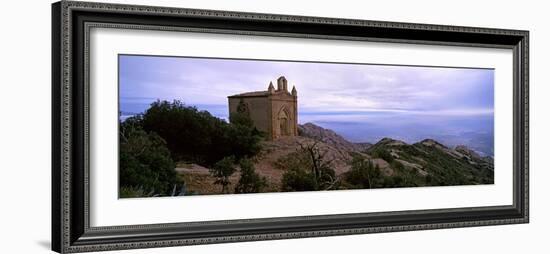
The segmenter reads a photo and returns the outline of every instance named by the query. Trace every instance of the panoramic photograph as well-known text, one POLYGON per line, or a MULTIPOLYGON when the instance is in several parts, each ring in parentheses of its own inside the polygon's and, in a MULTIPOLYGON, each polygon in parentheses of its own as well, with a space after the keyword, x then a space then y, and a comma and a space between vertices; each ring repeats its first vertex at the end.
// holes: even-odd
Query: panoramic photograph
POLYGON ((119 198, 125 198, 314 191, 494 184, 494 69, 482 68, 287 61, 136 55, 119 55, 119 198))

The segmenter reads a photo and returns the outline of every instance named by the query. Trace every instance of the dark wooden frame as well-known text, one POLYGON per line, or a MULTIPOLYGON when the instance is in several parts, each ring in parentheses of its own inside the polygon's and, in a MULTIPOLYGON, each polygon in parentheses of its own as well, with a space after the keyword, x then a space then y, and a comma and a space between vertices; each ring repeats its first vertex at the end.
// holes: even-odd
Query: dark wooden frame
POLYGON ((278 239, 367 233, 521 223, 528 223, 528 209, 528 161, 528 31, 355 20, 202 10, 96 3, 63 1, 52 4, 52 250, 63 253, 197 244, 278 239), (102 227, 89 227, 88 159, 88 45, 87 35, 90 27, 110 27, 114 28, 244 34, 266 36, 297 37, 390 42, 435 45, 453 45, 477 47, 512 49, 514 70, 513 137, 514 150, 513 155, 514 187, 513 206, 472 207, 445 209, 291 217, 224 221, 102 227))

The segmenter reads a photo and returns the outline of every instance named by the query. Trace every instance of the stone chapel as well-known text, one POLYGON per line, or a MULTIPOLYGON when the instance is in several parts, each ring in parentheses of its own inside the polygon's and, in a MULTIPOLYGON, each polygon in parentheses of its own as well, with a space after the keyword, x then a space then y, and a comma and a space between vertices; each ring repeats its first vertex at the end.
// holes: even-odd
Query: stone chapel
POLYGON ((268 138, 272 140, 287 136, 298 136, 297 105, 297 91, 295 87, 289 93, 287 80, 283 75, 277 79, 277 89, 274 87, 272 82, 270 82, 267 90, 259 91, 249 92, 228 96, 229 109, 229 113, 244 113, 249 115, 257 129, 266 133, 268 138))

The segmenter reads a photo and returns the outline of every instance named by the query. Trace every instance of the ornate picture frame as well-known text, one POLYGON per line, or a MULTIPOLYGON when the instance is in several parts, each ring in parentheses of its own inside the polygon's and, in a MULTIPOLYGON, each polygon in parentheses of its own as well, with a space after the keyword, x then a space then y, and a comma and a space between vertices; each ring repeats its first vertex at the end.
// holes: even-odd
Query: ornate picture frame
POLYGON ((343 19, 218 11, 100 3, 63 1, 52 4, 52 250, 64 253, 175 246, 245 241, 252 241, 417 230, 525 223, 529 223, 529 32, 514 30, 343 19), (231 34, 296 38, 303 38, 427 45, 509 49, 513 51, 513 107, 509 112, 513 117, 513 160, 513 205, 508 205, 359 213, 225 220, 104 226, 97 227, 90 225, 90 149, 89 138, 90 118, 89 79, 90 29, 98 28, 231 34))

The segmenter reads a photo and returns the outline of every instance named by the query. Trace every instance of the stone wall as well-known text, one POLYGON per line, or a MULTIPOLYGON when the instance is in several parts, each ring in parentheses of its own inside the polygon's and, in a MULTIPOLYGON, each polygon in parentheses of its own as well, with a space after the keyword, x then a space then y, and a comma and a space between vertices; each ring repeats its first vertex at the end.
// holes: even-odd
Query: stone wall
POLYGON ((250 111, 250 116, 254 123, 256 128, 259 130, 267 133, 271 133, 270 126, 271 126, 270 117, 269 119, 270 112, 268 108, 268 102, 267 97, 246 97, 244 98, 229 98, 229 110, 230 114, 234 112, 237 112, 237 108, 241 100, 241 99, 247 104, 250 111))

